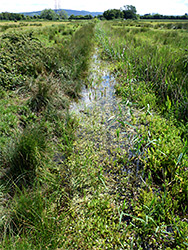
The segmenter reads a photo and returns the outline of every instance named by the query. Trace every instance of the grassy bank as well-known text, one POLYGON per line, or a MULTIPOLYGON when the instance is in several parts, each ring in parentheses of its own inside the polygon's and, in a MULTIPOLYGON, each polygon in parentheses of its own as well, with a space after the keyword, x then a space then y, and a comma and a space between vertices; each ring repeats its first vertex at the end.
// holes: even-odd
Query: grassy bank
MULTIPOLYGON (((132 249, 148 249, 148 245, 154 249, 186 249, 187 245, 187 217, 188 185, 187 178, 188 174, 187 139, 187 102, 188 98, 187 87, 187 45, 185 42, 187 39, 187 33, 185 29, 178 32, 174 30, 166 30, 164 24, 161 29, 156 31, 155 24, 135 22, 106 22, 98 31, 99 40, 102 51, 102 58, 110 62, 113 61, 112 70, 119 82, 116 87, 117 94, 122 96, 124 104, 129 108, 132 119, 131 125, 137 128, 137 135, 133 136, 132 141, 133 145, 131 151, 133 156, 127 159, 126 168, 133 165, 138 172, 126 186, 120 184, 120 189, 125 191, 119 193, 124 196, 130 192, 129 185, 131 185, 132 195, 125 199, 121 218, 126 218, 125 220, 132 221, 127 223, 134 232, 132 249), (140 114, 135 115, 133 111, 135 108, 140 109, 140 114), (126 206, 128 200, 130 205, 126 206)), ((121 117, 122 131, 127 127, 126 117, 121 117)))
POLYGON ((0 110, 1 116, 0 120, 1 128, 0 149, 1 180, 0 191, 1 195, 0 202, 0 215, 1 249, 42 249, 46 248, 56 249, 59 243, 58 238, 62 232, 62 227, 58 225, 68 211, 69 205, 69 195, 68 174, 64 161, 71 153, 77 121, 69 116, 68 108, 71 100, 78 97, 87 75, 90 56, 92 52, 94 23, 81 24, 75 23, 71 25, 67 24, 52 25, 43 27, 39 26, 35 29, 17 30, 4 33, 0 36, 1 41, 0 56, 1 63, 0 76, 0 110))
POLYGON ((119 61, 119 68, 124 67, 123 77, 127 77, 128 81, 135 79, 140 82, 144 82, 145 86, 154 93, 156 97, 152 107, 160 105, 160 112, 162 109, 165 113, 169 109, 176 119, 187 121, 187 98, 188 94, 187 89, 187 37, 186 27, 187 23, 185 21, 185 30, 182 25, 182 29, 177 31, 175 28, 179 23, 167 23, 163 25, 159 23, 160 27, 156 30, 156 24, 150 23, 129 22, 119 23, 114 22, 109 25, 109 36, 111 32, 111 37, 110 44, 105 44, 107 50, 112 46, 111 51, 106 51, 107 56, 119 61), (168 29, 166 27, 170 25, 168 29))

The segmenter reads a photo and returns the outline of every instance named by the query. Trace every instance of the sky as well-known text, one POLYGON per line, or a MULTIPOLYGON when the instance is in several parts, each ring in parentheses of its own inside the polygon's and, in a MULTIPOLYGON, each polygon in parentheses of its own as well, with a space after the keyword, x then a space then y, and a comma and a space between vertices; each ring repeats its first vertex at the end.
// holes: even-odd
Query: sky
POLYGON ((165 15, 183 15, 188 12, 188 0, 96 0, 92 1, 84 0, 68 0, 70 1, 63 0, 0 0, 0 12, 17 12, 15 13, 24 12, 39 11, 45 9, 50 9, 48 8, 55 9, 55 1, 56 1, 58 6, 63 9, 82 10, 90 11, 103 12, 109 9, 119 9, 126 5, 132 5, 136 7, 137 13, 141 15, 151 13, 157 13, 165 15))

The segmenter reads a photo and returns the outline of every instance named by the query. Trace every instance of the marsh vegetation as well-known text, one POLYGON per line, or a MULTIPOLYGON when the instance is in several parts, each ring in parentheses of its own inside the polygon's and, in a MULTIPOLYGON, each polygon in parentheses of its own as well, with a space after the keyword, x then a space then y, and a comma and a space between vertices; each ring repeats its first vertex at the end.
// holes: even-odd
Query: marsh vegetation
POLYGON ((19 24, 13 28, 10 23, 0 25, 0 151, 0 248, 5 249, 143 249, 187 249, 188 243, 188 147, 187 143, 188 131, 187 119, 188 109, 188 43, 187 22, 125 21, 92 21, 82 22, 49 23, 42 22, 32 26, 19 24))

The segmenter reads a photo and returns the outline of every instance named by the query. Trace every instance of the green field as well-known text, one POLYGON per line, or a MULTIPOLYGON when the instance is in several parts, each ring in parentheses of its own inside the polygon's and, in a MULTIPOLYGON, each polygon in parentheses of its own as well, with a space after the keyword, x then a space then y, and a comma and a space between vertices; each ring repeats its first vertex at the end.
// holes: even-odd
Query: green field
POLYGON ((55 22, 0 22, 0 203, 0 249, 67 249, 187 249, 188 245, 188 82, 188 21, 107 21, 91 20, 93 21, 55 22), (89 93, 88 99, 92 106, 84 106, 72 113, 71 105, 80 101, 85 92, 89 93), (100 87, 108 78, 115 83, 115 97, 107 100, 108 87, 100 87))

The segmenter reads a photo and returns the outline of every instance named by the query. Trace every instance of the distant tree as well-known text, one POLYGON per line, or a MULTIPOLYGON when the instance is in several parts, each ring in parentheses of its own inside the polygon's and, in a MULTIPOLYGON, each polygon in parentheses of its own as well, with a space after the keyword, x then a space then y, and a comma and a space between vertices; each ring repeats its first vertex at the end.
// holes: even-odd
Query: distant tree
POLYGON ((46 9, 42 11, 40 15, 40 18, 43 19, 52 20, 56 20, 57 18, 57 14, 51 9, 46 9))
POLYGON ((122 14, 121 10, 117 9, 110 9, 106 11, 103 13, 103 15, 106 20, 110 20, 122 18, 123 17, 122 14))
POLYGON ((24 15, 23 14, 13 13, 6 12, 2 12, 1 14, 0 12, 0 20, 6 20, 19 21, 25 19, 24 15))
POLYGON ((72 16, 71 14, 69 18, 70 20, 75 19, 75 17, 72 13, 72 16))
POLYGON ((82 15, 76 15, 76 17, 75 15, 76 19, 84 19, 84 16, 82 15))
POLYGON ((91 15, 84 15, 86 16, 80 15, 73 15, 73 14, 68 18, 71 20, 88 20, 86 19, 90 20, 88 19, 93 19, 93 16, 91 15))
POLYGON ((135 6, 131 5, 125 5, 123 11, 123 15, 125 19, 137 19, 136 13, 137 11, 135 6))
POLYGON ((104 11, 103 15, 106 20, 110 20, 110 10, 105 10, 107 11, 104 11))
POLYGON ((186 15, 180 16, 179 20, 180 19, 185 19, 183 20, 188 19, 188 15, 184 14, 186 15))
POLYGON ((139 17, 142 19, 151 19, 152 18, 151 14, 146 14, 142 16, 139 17))
POLYGON ((25 20, 30 20, 31 18, 31 17, 27 15, 26 17, 25 15, 25 20))
POLYGON ((35 15, 34 14, 33 19, 39 19, 41 17, 39 15, 35 15))
POLYGON ((65 10, 61 10, 56 13, 58 14, 60 19, 68 19, 68 15, 66 11, 65 10))
POLYGON ((157 13, 158 14, 155 14, 153 15, 154 19, 163 19, 163 15, 161 15, 157 13))
POLYGON ((103 15, 97 15, 97 19, 104 20, 105 19, 103 15))
POLYGON ((89 15, 85 15, 84 18, 89 20, 94 18, 93 17, 90 13, 89 15))

